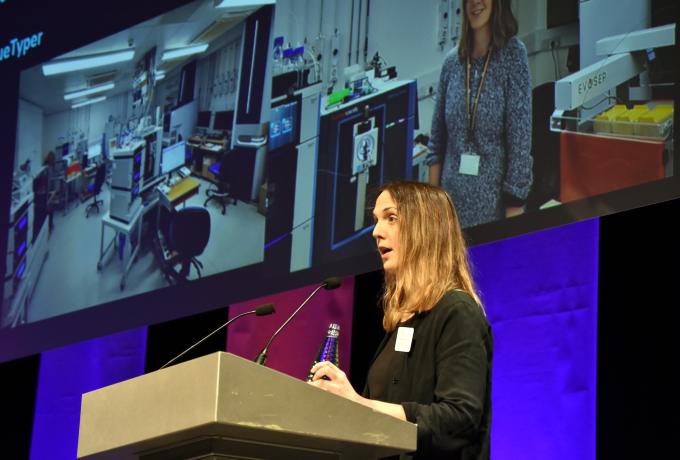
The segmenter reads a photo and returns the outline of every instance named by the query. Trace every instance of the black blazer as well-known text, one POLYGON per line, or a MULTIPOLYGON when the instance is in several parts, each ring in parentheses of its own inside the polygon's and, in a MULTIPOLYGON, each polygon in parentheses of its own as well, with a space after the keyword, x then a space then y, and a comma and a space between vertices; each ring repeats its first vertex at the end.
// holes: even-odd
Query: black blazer
MULTIPOLYGON (((408 324, 415 329, 410 353, 397 352, 384 394, 369 394, 368 385, 364 389, 364 397, 402 405, 408 421, 418 424, 417 452, 413 458, 439 458, 467 460, 488 459, 490 454, 491 392, 491 370, 493 351, 493 340, 490 326, 483 311, 468 294, 461 291, 449 291, 432 310, 416 315, 408 324)), ((380 354, 391 336, 388 332, 379 346, 373 360, 380 354)))

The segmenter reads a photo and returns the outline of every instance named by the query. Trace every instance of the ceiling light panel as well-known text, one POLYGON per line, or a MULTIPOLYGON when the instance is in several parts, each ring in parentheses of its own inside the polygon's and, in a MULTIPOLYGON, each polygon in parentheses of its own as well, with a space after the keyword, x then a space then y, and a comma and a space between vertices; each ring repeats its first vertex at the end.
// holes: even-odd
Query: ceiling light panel
POLYGON ((113 82, 111 82, 104 84, 100 85, 77 91, 72 92, 64 94, 64 99, 68 101, 69 100, 77 99, 113 89, 115 86, 113 82))
POLYGON ((202 44, 189 46, 180 48, 172 49, 164 51, 161 58, 161 61, 167 61, 205 52, 210 44, 202 44))
POLYGON ((59 60, 46 63, 42 67, 44 76, 49 76, 81 70, 99 67, 129 61, 134 58, 134 50, 125 50, 123 51, 87 56, 76 58, 59 60))
POLYGON ((104 96, 94 98, 86 100, 72 105, 72 109, 76 109, 85 106, 104 101, 107 98, 104 96))

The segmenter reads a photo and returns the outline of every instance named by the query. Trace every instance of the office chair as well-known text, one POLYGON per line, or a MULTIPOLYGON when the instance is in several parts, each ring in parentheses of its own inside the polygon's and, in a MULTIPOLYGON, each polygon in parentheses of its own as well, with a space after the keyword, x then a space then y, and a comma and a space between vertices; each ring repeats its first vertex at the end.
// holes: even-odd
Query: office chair
POLYGON ((86 218, 90 216, 88 215, 95 210, 99 213, 100 208, 99 207, 101 204, 103 207, 103 200, 97 199, 106 178, 106 169, 105 164, 102 164, 97 167, 94 183, 88 186, 88 192, 93 193, 93 200, 86 208, 86 218))
POLYGON ((217 179, 217 183, 215 187, 207 190, 206 192, 207 198, 204 203, 204 207, 207 207, 208 202, 215 199, 222 207, 222 214, 226 214, 226 206, 230 203, 236 205, 238 201, 230 194, 229 167, 226 160, 228 153, 223 156, 222 161, 212 164, 208 169, 214 174, 217 179))
POLYGON ((182 282, 187 281, 192 264, 195 268, 200 279, 202 264, 196 257, 202 254, 209 240, 210 234, 210 213, 203 207, 187 207, 172 213, 168 230, 168 248, 174 255, 167 264, 170 269, 165 274, 169 281, 182 282), (179 271, 174 270, 174 266, 181 264, 179 271))

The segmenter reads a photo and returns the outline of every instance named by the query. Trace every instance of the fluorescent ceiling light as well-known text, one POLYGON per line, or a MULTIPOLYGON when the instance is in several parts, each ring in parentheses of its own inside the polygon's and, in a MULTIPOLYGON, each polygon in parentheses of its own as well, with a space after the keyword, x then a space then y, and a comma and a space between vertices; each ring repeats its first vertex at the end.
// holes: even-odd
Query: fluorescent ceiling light
POLYGON ((155 75, 155 81, 159 81, 165 78, 165 72, 159 71, 157 71, 155 75))
POLYGON ((114 52, 69 59, 64 59, 43 64, 43 75, 48 76, 87 69, 128 61, 134 59, 134 49, 114 52))
POLYGON ((77 91, 64 94, 64 99, 68 101, 69 100, 75 99, 106 91, 113 89, 115 85, 112 81, 107 83, 103 84, 87 88, 87 89, 77 91))
POLYGON ((72 105, 72 109, 74 109, 92 104, 100 102, 106 100, 106 96, 95 97, 97 98, 88 99, 86 100, 72 105))
POLYGON ((265 5, 271 4, 275 4, 277 2, 274 0, 214 0, 214 4, 215 8, 226 8, 255 7, 259 7, 265 5))
POLYGON ((165 61, 175 59, 192 55, 202 53, 207 50, 209 44, 205 44, 195 45, 179 48, 164 51, 161 58, 161 61, 165 61))

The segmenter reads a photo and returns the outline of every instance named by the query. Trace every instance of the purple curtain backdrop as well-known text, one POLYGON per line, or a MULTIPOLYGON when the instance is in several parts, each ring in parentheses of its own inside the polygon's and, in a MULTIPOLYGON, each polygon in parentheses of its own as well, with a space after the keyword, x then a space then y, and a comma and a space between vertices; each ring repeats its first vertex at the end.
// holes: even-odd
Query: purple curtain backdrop
MULTIPOLYGON (((350 351, 352 327, 352 314, 354 298, 354 277, 343 278, 340 288, 329 291, 321 289, 273 341, 268 353, 267 366, 300 379, 306 379, 310 367, 326 334, 328 324, 332 322, 340 324, 339 354, 341 368, 348 371, 350 367, 350 351)), ((227 334, 227 351, 248 359, 255 358, 268 339, 289 316, 313 291, 318 285, 313 285, 277 294, 230 306, 229 316, 231 317, 265 303, 275 303, 276 313, 267 317, 243 319, 234 323, 227 334)))
POLYGON ((595 459, 596 423, 595 417, 596 403, 597 305, 599 220, 591 220, 472 248, 471 255, 486 311, 494 332, 495 348, 493 375, 492 459, 522 459, 581 460, 595 459))
POLYGON ((37 388, 35 413, 30 456, 31 460, 51 459, 56 460, 71 460, 76 459, 79 425, 81 394, 141 375, 144 371, 147 329, 144 327, 117 334, 79 343, 42 353, 37 388))
MULTIPOLYGON (((599 221, 592 220, 473 248, 471 254, 486 310, 494 331, 495 345, 493 385, 492 459, 595 459, 596 356, 598 243, 599 221)), ((43 353, 38 384, 31 459, 74 459, 76 454, 81 394, 144 373, 146 327, 43 353)), ((331 321, 341 325, 341 367, 349 369, 354 278, 346 278, 339 290, 319 292, 274 342, 269 355, 268 366, 298 378, 304 378, 331 321)), ((244 319, 234 324, 228 335, 228 351, 252 359, 273 332, 311 292, 315 285, 233 306, 229 311, 232 316, 266 302, 275 302, 277 313, 269 317, 244 319)))

